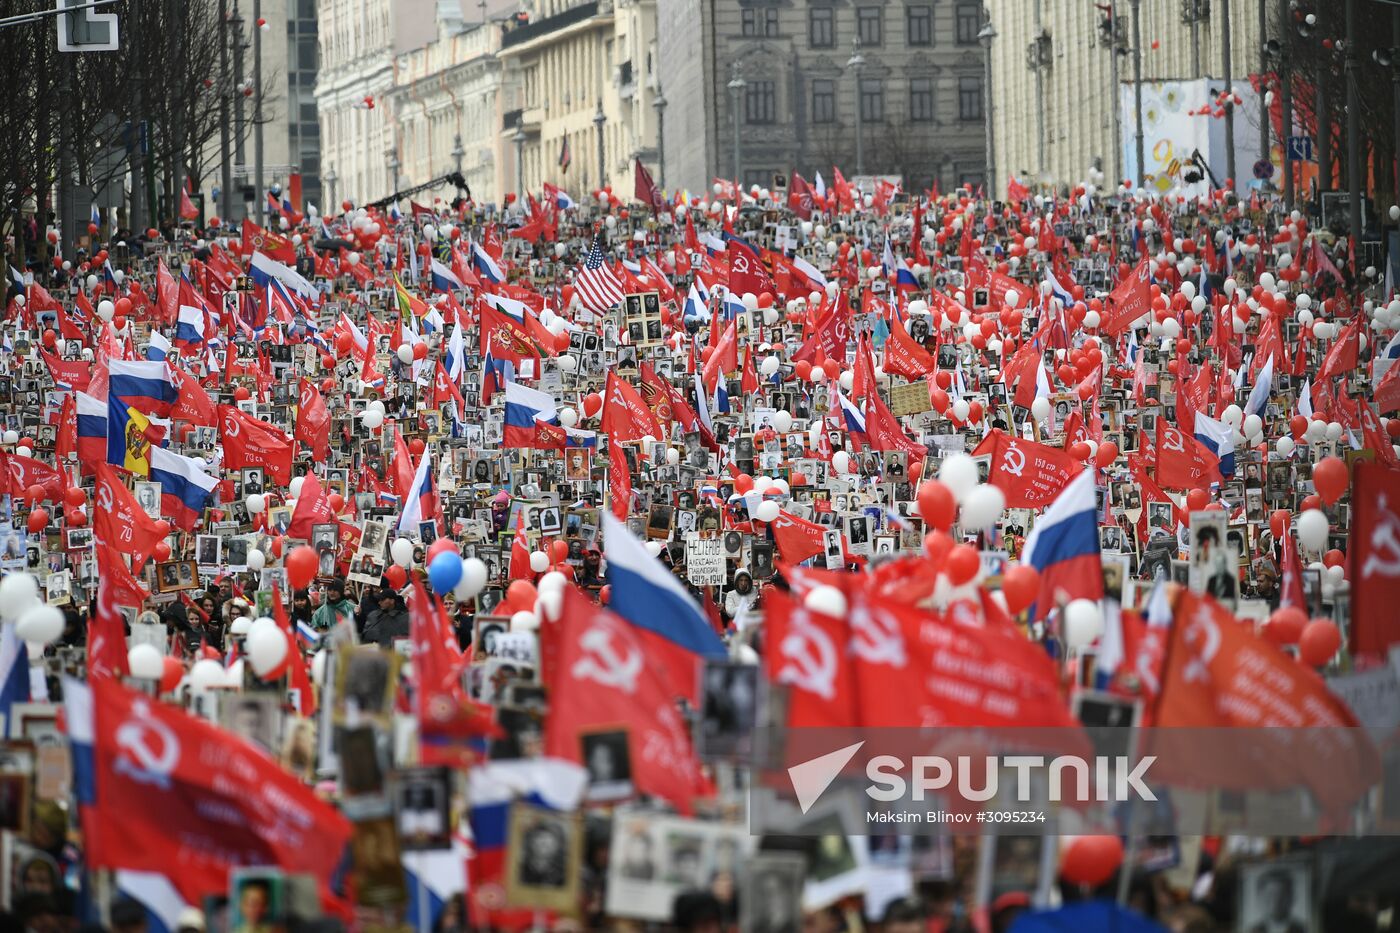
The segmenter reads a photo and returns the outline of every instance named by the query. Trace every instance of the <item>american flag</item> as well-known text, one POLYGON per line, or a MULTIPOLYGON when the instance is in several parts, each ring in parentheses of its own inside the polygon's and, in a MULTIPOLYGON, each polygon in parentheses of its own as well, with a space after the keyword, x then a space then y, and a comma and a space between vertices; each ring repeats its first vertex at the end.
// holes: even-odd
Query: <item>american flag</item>
POLYGON ((605 261, 600 237, 596 236, 584 259, 584 264, 575 281, 576 292, 583 306, 591 312, 600 313, 621 303, 624 296, 623 283, 605 261))

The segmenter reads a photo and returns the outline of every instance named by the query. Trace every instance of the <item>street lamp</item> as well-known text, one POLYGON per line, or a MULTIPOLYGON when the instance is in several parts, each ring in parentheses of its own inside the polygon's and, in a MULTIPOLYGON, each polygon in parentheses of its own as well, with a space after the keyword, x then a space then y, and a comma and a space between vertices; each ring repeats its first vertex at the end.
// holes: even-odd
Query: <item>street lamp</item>
POLYGON ((989 19, 976 36, 986 49, 984 87, 983 97, 984 103, 987 191, 998 191, 995 178, 995 166, 991 47, 998 34, 989 19))
POLYGON ((742 76, 740 62, 736 60, 731 65, 732 77, 726 86, 730 90, 734 130, 734 172, 736 185, 742 185, 741 162, 740 115, 739 117, 740 99, 747 85, 742 76))
POLYGON ((327 205, 329 216, 334 217, 336 213, 335 186, 338 178, 332 165, 324 177, 327 188, 327 205))
POLYGON ((847 67, 851 69, 855 76, 855 126, 856 148, 856 175, 863 175, 863 144, 861 83, 860 72, 866 61, 860 53, 859 37, 853 40, 853 52, 847 63, 847 67))
POLYGON ((515 148, 516 164, 516 176, 517 194, 520 204, 524 204, 526 187, 523 176, 523 148, 527 138, 523 128, 523 116, 518 118, 515 132, 512 137, 515 148))
POLYGON ((597 101, 597 107, 593 119, 593 123, 596 129, 597 151, 598 183, 599 189, 605 188, 606 184, 604 145, 604 126, 606 119, 601 98, 597 101))
POLYGON ((397 193, 398 185, 399 172, 401 165, 396 149, 391 147, 387 152, 388 157, 389 187, 389 194, 397 193))
POLYGON ((658 144, 659 160, 658 165, 659 185, 663 190, 665 186, 664 128, 664 112, 668 103, 663 95, 661 86, 658 81, 653 106, 657 112, 658 128, 658 144))
POLYGON ((454 147, 450 154, 454 161, 455 171, 460 175, 462 171, 462 160, 465 154, 460 134, 454 135, 454 147))

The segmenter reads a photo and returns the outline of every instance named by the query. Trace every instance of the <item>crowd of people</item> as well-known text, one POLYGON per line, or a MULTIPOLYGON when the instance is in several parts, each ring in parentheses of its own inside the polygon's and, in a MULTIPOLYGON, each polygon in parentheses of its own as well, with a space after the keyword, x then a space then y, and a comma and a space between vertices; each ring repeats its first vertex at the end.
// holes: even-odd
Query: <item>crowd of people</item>
POLYGON ((403 199, 318 212, 269 191, 266 226, 207 218, 134 233, 96 219, 84 230, 11 235, 0 363, 0 679, 6 738, 0 772, 3 896, 14 928, 215 931, 303 928, 799 930, 1387 930, 1400 888, 1385 834, 1400 827, 1400 651, 1388 594, 1400 587, 1400 367, 1400 309, 1386 259, 1268 191, 1147 193, 1093 173, 1073 189, 914 191, 887 179, 779 179, 768 189, 719 180, 704 194, 664 196, 639 167, 635 192, 543 190, 499 205, 403 199), (885 833, 835 807, 792 806, 797 736, 881 728, 1121 730, 1135 740, 1185 727, 1254 731, 1221 756, 1178 757, 1165 825, 1118 813, 1107 828, 1051 806, 1047 826, 885 833), (1290 730, 1326 735, 1326 759, 1276 736, 1290 730), (1270 774, 1245 763, 1249 742, 1268 749, 1270 774))

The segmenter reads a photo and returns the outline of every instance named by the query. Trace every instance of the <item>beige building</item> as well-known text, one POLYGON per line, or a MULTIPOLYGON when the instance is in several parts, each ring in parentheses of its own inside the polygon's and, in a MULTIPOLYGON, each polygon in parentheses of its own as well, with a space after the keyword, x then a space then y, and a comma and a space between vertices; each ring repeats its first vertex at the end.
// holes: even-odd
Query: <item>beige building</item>
MULTIPOLYGON (((992 132, 994 153, 994 191, 1003 192, 1010 173, 1022 180, 1047 179, 1062 185, 1085 179, 1090 166, 1099 168, 1109 180, 1122 175, 1115 111, 1115 58, 1119 83, 1131 85, 1133 78, 1133 3, 1127 0, 986 0, 986 13, 995 36, 990 41, 992 132), (1116 7, 1116 36, 1102 8, 1112 2, 1116 7)), ((1231 74, 1236 83, 1261 69, 1260 3, 1220 0, 1144 0, 1140 2, 1143 82, 1224 77, 1224 10, 1230 10, 1231 74)), ((1260 129, 1257 121, 1240 115, 1234 123, 1237 142, 1252 133, 1255 152, 1260 129)), ((1121 137, 1130 142, 1135 131, 1132 121, 1122 121, 1121 137)), ((1238 164, 1237 174, 1248 175, 1250 164, 1238 164)))
MULTIPOLYGON (((384 96, 397 151, 401 186, 413 187, 457 170, 462 173, 476 202, 498 203, 506 184, 499 152, 502 121, 501 65, 496 55, 502 32, 499 22, 465 24, 459 19, 439 18, 437 37, 423 47, 399 54, 393 62, 393 86, 384 96)), ((414 197, 422 204, 437 196, 448 202, 458 191, 449 183, 414 197)))
POLYGON ((600 187, 600 177, 625 199, 633 192, 633 160, 639 158, 658 175, 657 112, 654 105, 658 74, 656 47, 657 0, 537 0, 530 15, 502 35, 500 52, 508 101, 499 130, 508 190, 538 191, 543 181, 553 182, 577 195, 600 187))
POLYGON ((322 180, 330 210, 338 210, 339 202, 348 198, 357 202, 381 197, 394 189, 390 176, 390 159, 394 151, 388 111, 381 101, 393 84, 395 0, 318 0, 320 66, 315 98, 320 119, 322 150, 322 180))

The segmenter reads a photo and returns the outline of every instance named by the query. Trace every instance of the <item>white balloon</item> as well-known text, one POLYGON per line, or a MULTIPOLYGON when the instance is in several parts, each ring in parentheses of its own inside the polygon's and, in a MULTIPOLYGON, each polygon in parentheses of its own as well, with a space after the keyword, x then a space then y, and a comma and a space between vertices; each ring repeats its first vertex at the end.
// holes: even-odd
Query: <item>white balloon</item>
POLYGON ((756 517, 759 520, 765 522, 773 522, 779 517, 780 509, 777 503, 771 500, 765 500, 758 507, 756 517))
MULTIPOLYGON (((538 619, 534 612, 522 610, 513 614, 510 621, 510 632, 531 632, 538 629, 538 619)), ((610 215, 609 220, 613 219, 610 215)))
POLYGON ((1231 404, 1226 408, 1222 414, 1222 420, 1227 424, 1237 429, 1241 426, 1243 418, 1243 412, 1239 405, 1235 404, 1231 404))
POLYGON ((259 619, 252 626, 245 640, 245 655, 251 664, 257 677, 266 677, 278 668, 286 659, 289 647, 286 635, 271 619, 259 619))
POLYGON ((960 523, 967 531, 986 531, 991 529, 1000 519, 1005 507, 1005 495, 999 488, 990 484, 981 484, 969 493, 966 499, 962 502, 960 514, 960 523))
POLYGON ((458 599, 472 599, 483 589, 487 581, 488 570, 484 562, 475 557, 464 559, 462 577, 454 589, 454 596, 458 599))
POLYGON ((652 557, 657 557, 661 554, 662 547, 661 543, 656 541, 649 541, 645 543, 645 548, 652 557))
POLYGON ((1343 427, 1339 422, 1333 421, 1326 424, 1325 434, 1328 441, 1333 442, 1339 441, 1343 433, 1343 427))
POLYGON ((849 455, 844 451, 837 451, 832 456, 831 462, 832 468, 838 475, 847 473, 849 471, 850 463, 849 455))
POLYGON ((291 480, 289 487, 290 497, 299 499, 305 478, 304 476, 297 476, 291 480))
POLYGON ((542 551, 532 551, 529 559, 531 571, 541 573, 548 569, 550 562, 549 556, 542 551))
POLYGON ((128 668, 132 677, 148 680, 158 680, 162 677, 164 666, 162 653, 150 643, 141 643, 131 647, 128 652, 128 668))
POLYGON ((1318 509, 1308 509, 1298 516, 1296 524, 1299 542, 1310 551, 1321 552, 1326 546, 1328 538, 1329 524, 1325 513, 1318 509))
POLYGON ((27 445, 19 445, 16 450, 17 455, 24 457, 32 457, 33 451, 31 447, 27 445))
POLYGON ((14 572, 0 579, 0 618, 12 622, 40 600, 38 583, 36 577, 24 572, 14 572))
POLYGON ((951 409, 953 415, 956 420, 962 422, 966 422, 970 409, 970 404, 964 399, 960 398, 953 402, 951 409))
POLYGON ((412 565, 414 545, 411 539, 401 537, 395 539, 390 546, 391 557, 395 563, 406 569, 412 565))
POLYGON ((318 649, 313 655, 311 663, 311 676, 314 683, 318 685, 324 685, 326 671, 328 652, 324 649, 318 649))
POLYGON ((15 624, 18 637, 25 642, 46 645, 56 640, 63 634, 65 619, 63 613, 59 608, 40 602, 32 605, 19 616, 15 624))
POLYGON ((578 361, 574 356, 567 354, 562 354, 557 360, 559 367, 562 371, 571 373, 577 370, 578 361))
POLYGON ((834 618, 841 618, 845 616, 847 609, 847 600, 841 590, 833 586, 827 585, 820 585, 811 589, 804 600, 804 607, 812 612, 834 618))
POLYGON ((778 371, 780 364, 778 357, 774 356, 765 357, 759 367, 761 373, 766 376, 771 376, 778 371))
POLYGON ((537 584, 537 593, 541 598, 552 593, 562 592, 567 585, 568 581, 564 574, 556 570, 546 573, 537 584))
POLYGON ((366 407, 367 410, 373 410, 379 412, 382 416, 386 411, 385 404, 382 399, 375 398, 370 401, 366 407))
POLYGON ((1083 323, 1087 329, 1094 329, 1100 326, 1101 320, 1100 313, 1091 309, 1085 312, 1083 323))
POLYGON ((261 571, 265 567, 266 559, 265 554, 259 549, 249 549, 247 556, 247 565, 250 571, 257 572, 261 571))
POLYGON ((1031 407, 1031 413, 1034 420, 1039 424, 1043 423, 1048 419, 1051 409, 1050 403, 1048 398, 1044 396, 1037 396, 1033 401, 1031 407))
POLYGON ((364 428, 371 431, 376 430, 381 427, 384 421, 384 414, 376 409, 368 408, 361 414, 361 423, 364 428))
POLYGON ((1250 414, 1243 420, 1242 432, 1247 436, 1252 436, 1258 434, 1262 431, 1262 420, 1258 414, 1250 414))
POLYGON ((563 408, 558 411, 558 415, 561 425, 567 428, 573 427, 577 424, 578 418, 577 412, 572 408, 563 408))
POLYGON ((791 428, 793 420, 791 413, 785 410, 779 410, 774 415, 772 419, 772 424, 775 430, 780 433, 787 433, 791 428))
POLYGON ((1087 647, 1102 634, 1104 626, 1102 613, 1099 606, 1095 601, 1087 599, 1077 599, 1070 602, 1065 608, 1063 620, 1063 633, 1066 646, 1071 650, 1081 650, 1087 647))
POLYGON ((811 372, 811 381, 814 383, 819 383, 824 382, 826 378, 826 374, 824 369, 820 367, 814 367, 811 372))
POLYGON ((668 465, 677 465, 680 461, 680 452, 677 448, 671 447, 667 449, 666 458, 668 465))
POLYGON ((1277 442, 1275 446, 1278 454, 1284 457, 1290 457, 1297 447, 1292 437, 1281 437, 1277 442))
POLYGON ((187 681, 191 689, 196 692, 204 692, 217 687, 223 683, 225 678, 225 672, 221 663, 208 657, 196 662, 187 674, 187 681))
POLYGON ((97 310, 98 316, 104 321, 112 321, 114 314, 114 305, 112 301, 107 299, 103 299, 98 303, 97 310))
POLYGON ((250 514, 260 514, 266 509, 266 497, 262 494, 253 493, 247 496, 245 503, 250 514))
POLYGON ((966 453, 954 453, 941 461, 937 478, 946 485, 960 504, 977 488, 979 481, 977 462, 966 453))
POLYGON ((405 342, 398 347, 396 353, 399 360, 404 364, 409 364, 413 362, 414 352, 412 344, 405 342))
POLYGON ((1305 436, 1310 443, 1319 443, 1325 439, 1327 431, 1327 423, 1319 419, 1315 419, 1310 421, 1308 426, 1305 432, 1305 436))
POLYGON ((19 438, 18 432, 12 429, 10 430, 6 430, 3 435, 3 444, 12 445, 16 444, 19 438))

